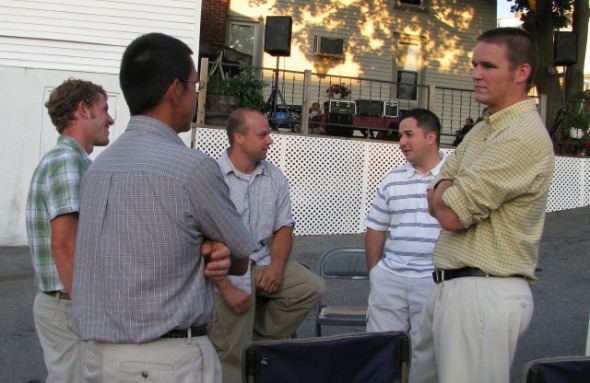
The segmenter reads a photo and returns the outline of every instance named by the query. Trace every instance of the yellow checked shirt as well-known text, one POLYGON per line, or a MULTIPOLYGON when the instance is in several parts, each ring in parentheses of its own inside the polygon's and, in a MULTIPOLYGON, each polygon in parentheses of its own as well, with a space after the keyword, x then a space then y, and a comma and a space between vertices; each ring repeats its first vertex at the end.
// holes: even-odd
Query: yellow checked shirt
POLYGON ((441 179, 453 180, 453 186, 444 192, 443 200, 455 213, 466 229, 455 232, 442 230, 433 253, 433 264, 440 269, 455 269, 469 266, 479 268, 489 274, 499 276, 521 275, 535 281, 534 270, 538 260, 538 250, 543 229, 548 191, 552 180, 555 162, 551 140, 537 112, 534 100, 524 100, 493 114, 474 127, 454 153, 449 155, 439 174, 430 185, 430 189, 441 179))

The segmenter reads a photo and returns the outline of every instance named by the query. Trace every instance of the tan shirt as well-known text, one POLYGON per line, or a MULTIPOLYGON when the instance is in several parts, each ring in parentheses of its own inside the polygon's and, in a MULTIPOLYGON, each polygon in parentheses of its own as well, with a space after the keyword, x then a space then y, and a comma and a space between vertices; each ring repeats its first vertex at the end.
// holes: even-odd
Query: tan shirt
POLYGON ((475 126, 455 152, 449 156, 439 174, 430 185, 431 189, 440 179, 451 179, 455 184, 443 193, 443 200, 455 213, 466 229, 455 232, 442 230, 433 252, 433 264, 440 269, 455 269, 469 266, 479 268, 490 274, 500 276, 521 275, 535 281, 534 271, 538 260, 538 250, 543 229, 548 191, 552 180, 555 162, 552 145, 548 133, 537 112, 534 100, 524 100, 493 114, 475 126))

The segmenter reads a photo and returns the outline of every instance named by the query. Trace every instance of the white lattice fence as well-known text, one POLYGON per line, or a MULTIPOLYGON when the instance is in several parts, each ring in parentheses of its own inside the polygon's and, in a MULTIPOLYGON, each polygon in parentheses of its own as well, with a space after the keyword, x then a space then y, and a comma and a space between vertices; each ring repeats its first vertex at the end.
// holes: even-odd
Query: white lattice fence
POLYGON ((559 156, 556 159, 556 165, 554 177, 550 190, 547 207, 547 212, 557 211, 590 205, 590 158, 563 157, 559 156))
MULTIPOLYGON (((295 235, 351 234, 365 232, 364 220, 380 181, 389 170, 404 163, 405 159, 399 149, 399 144, 379 141, 343 139, 321 136, 286 134, 271 134, 274 141, 267 159, 282 169, 289 181, 293 205, 293 212, 296 222, 295 235)), ((584 158, 557 157, 555 177, 550 190, 547 212, 562 210, 590 205, 590 159, 584 158)), ((228 145, 227 136, 223 129, 197 128, 197 148, 217 159, 228 145)), ((454 149, 441 149, 447 154, 454 149)))

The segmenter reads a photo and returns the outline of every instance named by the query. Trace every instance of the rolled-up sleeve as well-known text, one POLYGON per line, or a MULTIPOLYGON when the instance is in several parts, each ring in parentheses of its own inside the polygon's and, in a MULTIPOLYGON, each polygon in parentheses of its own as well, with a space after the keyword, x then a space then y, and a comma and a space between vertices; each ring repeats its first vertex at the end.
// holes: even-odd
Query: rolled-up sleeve
POLYGON ((469 168, 458 172, 453 178, 453 186, 446 190, 442 197, 444 201, 456 214, 464 227, 468 227, 489 217, 491 211, 498 209, 506 201, 512 199, 527 191, 538 171, 530 171, 539 165, 534 163, 535 156, 531 152, 532 148, 515 139, 504 137, 502 145, 494 145, 491 150, 484 151, 469 168))
POLYGON ((223 243, 229 248, 233 259, 240 259, 248 256, 255 250, 255 243, 253 237, 244 225, 234 205, 229 196, 229 190, 224 180, 218 165, 213 159, 207 158, 202 161, 197 171, 192 171, 189 180, 188 186, 192 204, 195 208, 194 213, 198 218, 200 230, 206 238, 223 243))

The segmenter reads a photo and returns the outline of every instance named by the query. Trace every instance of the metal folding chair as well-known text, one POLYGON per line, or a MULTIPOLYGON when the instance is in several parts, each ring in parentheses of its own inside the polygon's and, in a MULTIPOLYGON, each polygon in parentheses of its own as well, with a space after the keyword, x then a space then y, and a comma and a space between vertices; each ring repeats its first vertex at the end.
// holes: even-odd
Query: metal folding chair
POLYGON ((405 333, 387 333, 369 333, 345 334, 316 338, 258 342, 250 343, 244 350, 243 378, 245 383, 341 383, 394 382, 405 383, 408 379, 410 356, 410 337, 405 333))
POLYGON ((522 383, 571 383, 586 382, 590 381, 590 356, 563 356, 558 357, 538 359, 528 362, 524 368, 522 383))
MULTIPOLYGON (((329 250, 323 254, 318 262, 318 273, 322 278, 331 279, 368 280, 368 273, 366 263, 365 252, 363 248, 349 247, 338 247, 329 250)), ((326 305, 323 300, 317 305, 316 328, 316 336, 321 336, 321 326, 366 326, 366 320, 367 306, 331 305, 326 305)), ((326 298, 328 291, 323 297, 326 298)))

